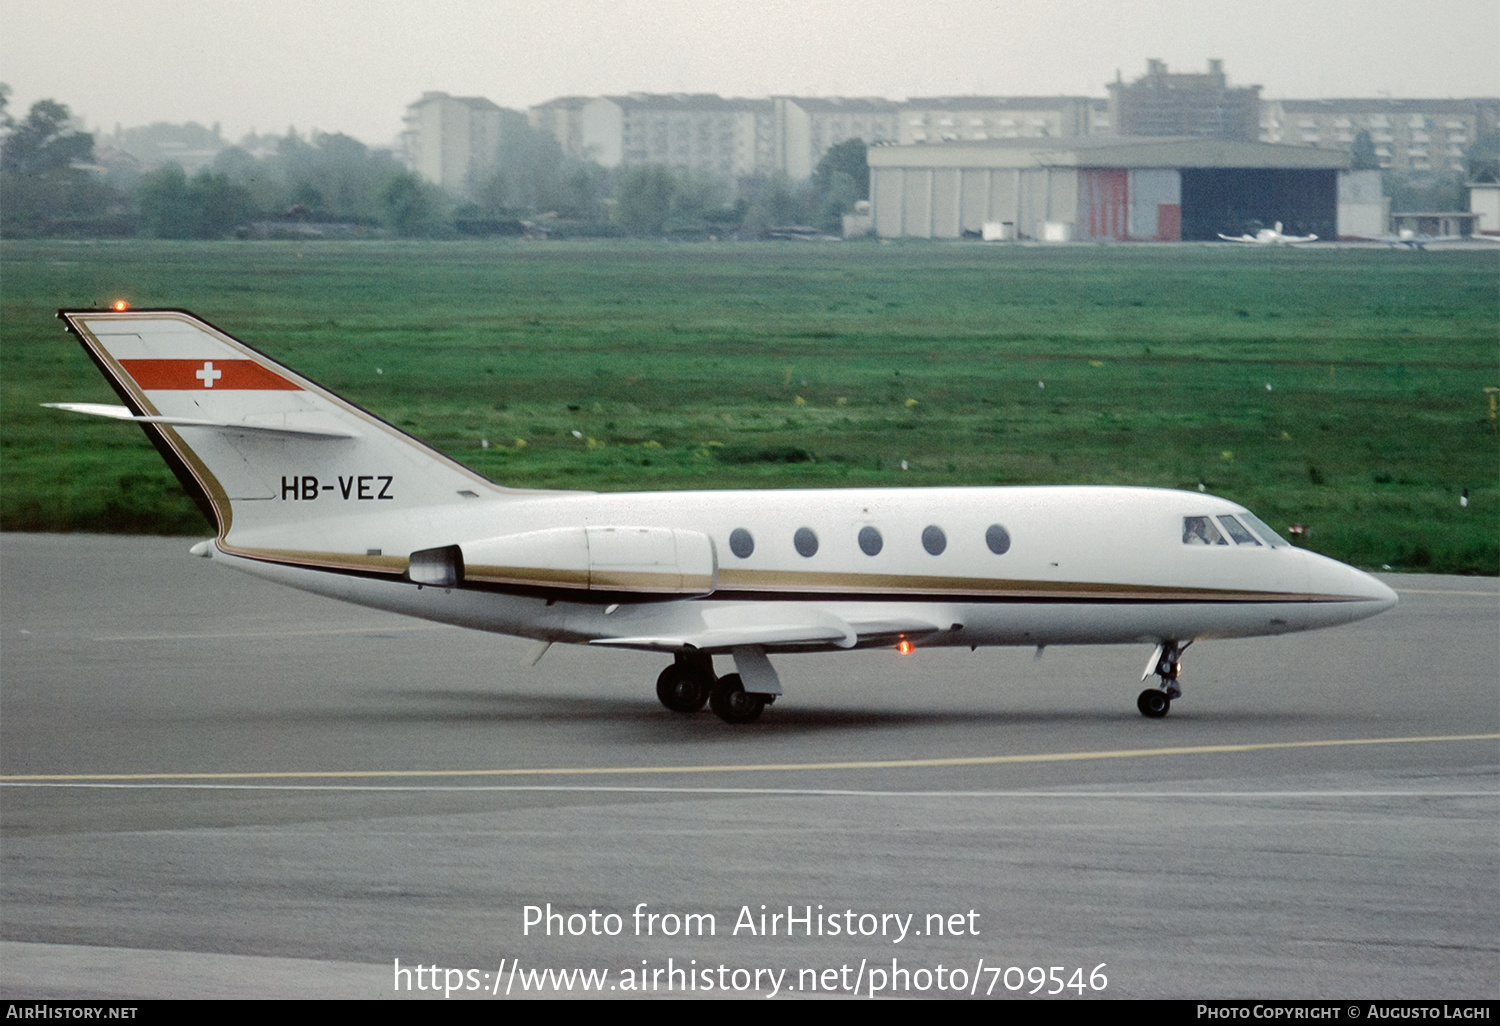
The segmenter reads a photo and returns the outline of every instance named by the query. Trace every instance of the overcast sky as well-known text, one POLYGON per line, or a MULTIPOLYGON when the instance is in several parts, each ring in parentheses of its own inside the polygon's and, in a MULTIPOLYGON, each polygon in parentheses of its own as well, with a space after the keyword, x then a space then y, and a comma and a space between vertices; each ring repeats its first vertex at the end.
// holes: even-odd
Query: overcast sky
POLYGON ((388 144, 399 133, 403 109, 427 89, 484 97, 520 109, 560 95, 683 91, 738 96, 783 94, 887 97, 964 94, 1063 94, 1101 96, 1119 68, 1128 80, 1142 75, 1147 57, 1162 58, 1173 71, 1200 71, 1209 57, 1222 57, 1231 85, 1261 85, 1267 99, 1340 96, 1457 97, 1500 95, 1500 0, 941 0, 169 0, 4 0, 0 5, 0 80, 12 86, 12 114, 45 97, 65 102, 95 130, 165 121, 219 122, 233 140, 247 132, 342 131, 373 144, 388 144))

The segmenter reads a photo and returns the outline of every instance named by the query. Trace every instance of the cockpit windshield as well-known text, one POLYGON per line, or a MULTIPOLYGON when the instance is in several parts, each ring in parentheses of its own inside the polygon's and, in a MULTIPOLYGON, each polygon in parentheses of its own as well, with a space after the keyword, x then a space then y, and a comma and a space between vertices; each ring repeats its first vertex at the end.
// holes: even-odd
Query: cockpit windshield
POLYGON ((1227 545, 1228 543, 1213 523, 1212 518, 1205 516, 1190 516, 1184 518, 1183 543, 1191 545, 1227 545))
POLYGON ((1254 515, 1248 512, 1238 514, 1239 519, 1243 521, 1268 545, 1273 548, 1292 547, 1289 542, 1282 538, 1262 521, 1254 515))
POLYGON ((1252 514, 1243 512, 1235 515, 1201 516, 1187 516, 1183 518, 1183 543, 1187 545, 1228 546, 1232 543, 1236 546, 1261 547, 1263 543, 1272 548, 1289 547, 1288 543, 1252 514))
POLYGON ((1239 545, 1259 546, 1260 542, 1233 516, 1223 515, 1217 518, 1234 542, 1239 545))

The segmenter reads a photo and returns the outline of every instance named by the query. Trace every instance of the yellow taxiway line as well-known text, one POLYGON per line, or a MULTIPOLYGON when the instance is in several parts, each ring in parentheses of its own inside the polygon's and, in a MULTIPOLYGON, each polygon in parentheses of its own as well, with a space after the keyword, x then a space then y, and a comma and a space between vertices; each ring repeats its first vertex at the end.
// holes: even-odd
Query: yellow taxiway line
POLYGON ((179 781, 373 779, 464 778, 535 776, 562 776, 784 772, 819 770, 905 769, 1080 761, 1358 746, 1476 741, 1500 741, 1500 734, 1449 735, 1234 744, 950 758, 799 763, 600 767, 553 767, 490 769, 284 771, 208 773, 71 774, 0 775, 0 785, 51 782, 146 782, 179 781))

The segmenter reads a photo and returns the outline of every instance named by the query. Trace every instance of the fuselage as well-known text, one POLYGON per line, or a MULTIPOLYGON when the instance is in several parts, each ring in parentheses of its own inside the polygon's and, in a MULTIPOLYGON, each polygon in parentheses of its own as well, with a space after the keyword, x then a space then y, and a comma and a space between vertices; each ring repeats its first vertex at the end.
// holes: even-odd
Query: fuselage
POLYGON ((1005 487, 981 488, 633 493, 543 493, 476 499, 424 510, 334 515, 301 521, 293 537, 276 527, 229 532, 216 553, 240 569, 345 600, 465 626, 546 640, 596 643, 647 637, 700 636, 741 623, 830 621, 853 626, 856 636, 766 645, 773 652, 890 643, 898 637, 915 645, 1031 645, 1144 642, 1271 635, 1350 622, 1391 607, 1396 597, 1384 584, 1360 571, 1286 544, 1260 526, 1235 541, 1221 517, 1245 519, 1244 507, 1201 493, 1119 487, 1005 487), (702 553, 656 555, 656 569, 688 583, 661 593, 631 587, 628 575, 590 583, 561 574, 588 528, 597 550, 601 531, 669 534, 707 536, 712 564, 705 573, 702 553), (459 548, 467 565, 452 587, 424 587, 389 573, 392 559, 443 546, 459 548), (1185 538, 1185 523, 1207 517, 1218 542, 1185 538), (504 567, 474 561, 498 550, 507 553, 504 567))

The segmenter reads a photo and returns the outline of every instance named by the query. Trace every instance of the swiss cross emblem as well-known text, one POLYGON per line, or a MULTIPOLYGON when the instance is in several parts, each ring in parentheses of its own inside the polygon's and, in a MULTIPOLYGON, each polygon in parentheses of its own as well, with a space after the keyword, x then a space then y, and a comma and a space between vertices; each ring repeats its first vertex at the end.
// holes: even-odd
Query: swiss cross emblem
POLYGON ((204 382, 204 388, 212 388, 215 381, 223 376, 223 371, 214 369, 212 361, 206 361, 202 369, 196 371, 195 376, 204 382))

